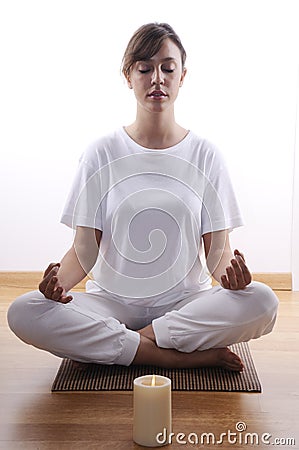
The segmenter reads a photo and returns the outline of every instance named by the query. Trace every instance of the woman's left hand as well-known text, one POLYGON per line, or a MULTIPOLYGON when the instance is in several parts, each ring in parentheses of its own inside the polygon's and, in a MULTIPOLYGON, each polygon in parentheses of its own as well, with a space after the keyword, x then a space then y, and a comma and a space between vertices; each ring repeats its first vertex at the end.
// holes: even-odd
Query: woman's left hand
POLYGON ((244 255, 237 250, 234 250, 234 256, 236 257, 231 260, 231 265, 226 268, 226 275, 221 275, 221 285, 226 289, 235 290, 244 289, 247 285, 251 283, 252 279, 252 276, 245 262, 244 255))

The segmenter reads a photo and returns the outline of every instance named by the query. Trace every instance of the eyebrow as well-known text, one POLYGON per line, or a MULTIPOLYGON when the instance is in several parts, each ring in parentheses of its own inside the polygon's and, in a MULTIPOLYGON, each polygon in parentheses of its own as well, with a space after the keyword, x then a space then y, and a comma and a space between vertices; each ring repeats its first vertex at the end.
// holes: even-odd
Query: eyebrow
MULTIPOLYGON (((162 62, 173 61, 177 61, 177 59, 173 57, 168 57, 164 58, 161 60, 162 62)), ((145 59, 139 60, 142 62, 148 62, 153 60, 153 58, 147 58, 149 59, 145 59)))

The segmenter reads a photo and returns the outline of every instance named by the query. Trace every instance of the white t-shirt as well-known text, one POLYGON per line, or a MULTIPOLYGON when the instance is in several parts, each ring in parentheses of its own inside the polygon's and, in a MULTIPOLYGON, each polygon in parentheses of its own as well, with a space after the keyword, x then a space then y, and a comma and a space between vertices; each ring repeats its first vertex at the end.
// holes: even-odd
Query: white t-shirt
POLYGON ((144 148, 131 139, 122 127, 96 141, 82 155, 77 173, 62 216, 61 222, 73 228, 84 226, 102 230, 99 255, 92 272, 93 276, 91 291, 108 291, 116 300, 147 306, 159 306, 174 302, 194 293, 211 287, 211 280, 205 266, 202 249, 202 235, 209 232, 242 226, 242 220, 228 173, 219 151, 209 142, 202 139, 190 131, 180 143, 162 150, 144 148))

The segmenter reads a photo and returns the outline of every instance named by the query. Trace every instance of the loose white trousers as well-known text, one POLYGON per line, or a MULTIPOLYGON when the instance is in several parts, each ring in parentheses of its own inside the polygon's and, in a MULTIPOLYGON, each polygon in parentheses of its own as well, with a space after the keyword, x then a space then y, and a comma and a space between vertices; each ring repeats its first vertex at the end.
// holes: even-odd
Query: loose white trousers
POLYGON ((66 305, 47 299, 38 291, 29 292, 17 298, 11 305, 8 312, 8 322, 11 329, 22 341, 60 357, 89 363, 131 365, 140 342, 140 334, 136 331, 152 323, 157 345, 163 348, 170 348, 189 353, 195 350, 224 347, 239 342, 245 342, 271 332, 275 322, 278 304, 278 300, 272 289, 261 283, 253 282, 243 290, 233 291, 217 286, 209 290, 197 293, 193 293, 170 305, 151 307, 128 305, 117 301, 104 291, 97 294, 72 292, 73 300, 66 305))

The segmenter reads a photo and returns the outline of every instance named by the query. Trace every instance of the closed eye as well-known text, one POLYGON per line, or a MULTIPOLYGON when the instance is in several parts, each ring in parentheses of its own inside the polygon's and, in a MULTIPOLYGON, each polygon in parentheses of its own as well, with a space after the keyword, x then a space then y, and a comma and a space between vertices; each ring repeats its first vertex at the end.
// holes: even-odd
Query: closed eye
MULTIPOLYGON (((139 72, 143 74, 151 72, 150 71, 150 69, 146 69, 146 70, 139 69, 139 72)), ((173 73, 174 71, 174 69, 162 69, 164 72, 169 73, 173 73)))

